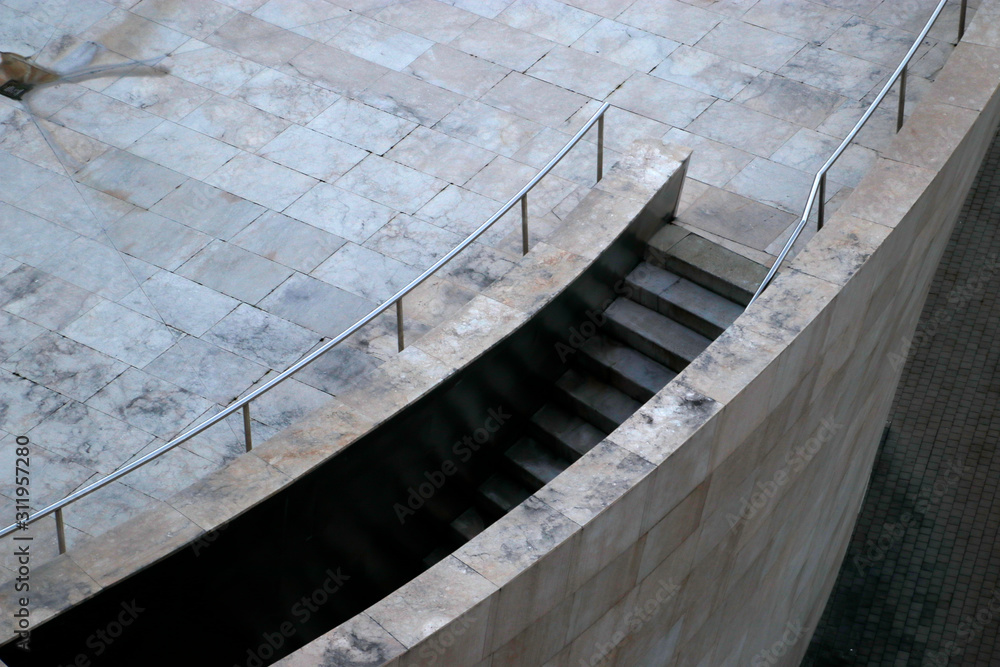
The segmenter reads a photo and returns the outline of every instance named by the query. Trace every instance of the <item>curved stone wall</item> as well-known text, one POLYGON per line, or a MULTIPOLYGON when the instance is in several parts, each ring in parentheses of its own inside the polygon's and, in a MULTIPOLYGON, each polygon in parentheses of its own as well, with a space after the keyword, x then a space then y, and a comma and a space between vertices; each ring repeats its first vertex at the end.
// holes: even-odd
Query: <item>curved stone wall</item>
POLYGON ((922 105, 850 198, 754 306, 677 378, 590 453, 467 545, 373 607, 279 663, 284 667, 331 665, 543 665, 550 667, 589 665, 798 665, 831 588, 850 537, 903 361, 932 277, 967 190, 1000 119, 1000 1, 987 0, 922 105))

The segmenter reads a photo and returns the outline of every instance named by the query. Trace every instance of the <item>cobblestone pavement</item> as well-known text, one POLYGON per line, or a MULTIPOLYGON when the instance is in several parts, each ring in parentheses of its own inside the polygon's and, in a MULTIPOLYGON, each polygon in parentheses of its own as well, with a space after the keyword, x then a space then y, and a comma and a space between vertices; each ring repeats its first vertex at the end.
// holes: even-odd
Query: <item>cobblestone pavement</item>
MULTIPOLYGON (((993 666, 1000 664, 1000 496, 997 489, 1000 476, 1000 169, 1000 135, 987 155, 938 269, 913 340, 891 412, 891 428, 877 458, 869 488, 847 555, 802 667, 865 665, 890 667, 993 666)), ((898 351, 887 363, 903 363, 905 340, 898 351)))
MULTIPOLYGON (((810 178, 905 52, 936 0, 152 0, 0 0, 0 48, 56 64, 90 39, 103 45, 97 65, 163 56, 169 74, 104 77, 34 92, 37 123, 14 101, 0 96, 0 402, 0 452, 18 435, 33 441, 33 501, 41 507, 151 450, 286 367, 392 294, 484 221, 542 167, 605 99, 614 105, 607 118, 608 164, 636 138, 661 138, 695 148, 682 222, 765 262, 780 244, 806 196, 810 178)), ((239 420, 206 433, 151 466, 66 509, 69 545, 136 515, 243 451, 239 420)), ((395 354, 395 323, 390 312, 369 330, 254 405, 257 442, 339 393, 344 384, 395 354)), ((406 302, 410 342, 511 268, 520 247, 516 219, 509 219, 406 302)), ((585 142, 532 193, 533 240, 542 239, 587 191, 593 177, 595 147, 585 142)), ((893 99, 833 170, 828 187, 831 211, 859 180, 893 131, 893 99)), ((908 100, 919 99, 952 50, 958 4, 951 3, 909 71, 908 100)), ((54 552, 54 531, 47 524, 37 557, 54 552)))

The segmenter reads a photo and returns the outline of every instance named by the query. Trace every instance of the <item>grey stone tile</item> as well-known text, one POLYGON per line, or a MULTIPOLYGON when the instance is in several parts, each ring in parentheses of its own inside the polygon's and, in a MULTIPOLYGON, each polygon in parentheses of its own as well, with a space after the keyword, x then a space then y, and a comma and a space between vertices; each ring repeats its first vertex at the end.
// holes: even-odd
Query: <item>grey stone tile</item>
POLYGON ((491 152, 436 131, 423 127, 418 127, 396 144, 385 156, 389 159, 451 183, 462 184, 483 168, 494 157, 491 152))
POLYGON ((309 39, 247 14, 238 13, 204 40, 210 44, 238 54, 253 61, 272 67, 285 64, 306 49, 312 43, 309 39))
POLYGON ((50 330, 58 330, 66 326, 99 302, 100 297, 30 266, 23 265, 0 278, 0 306, 8 312, 21 317, 50 330))
POLYGON ((328 352, 296 375, 296 380, 330 395, 336 395, 351 387, 356 379, 379 367, 381 363, 377 358, 357 349, 345 345, 341 345, 328 352))
POLYGON ((478 98, 499 82, 510 71, 506 68, 475 57, 442 44, 437 44, 426 51, 406 68, 405 72, 421 80, 470 98, 478 98))
POLYGON ((483 103, 550 127, 557 127, 581 109, 588 101, 586 97, 564 89, 554 84, 541 81, 531 76, 527 76, 517 73, 512 73, 480 99, 483 103))
MULTIPOLYGON (((436 226, 456 233, 464 238, 473 232, 501 209, 501 203, 493 199, 460 187, 452 185, 445 189, 418 211, 415 216, 428 221, 436 226)), ((512 211, 507 214, 482 235, 477 242, 494 244, 502 240, 509 232, 520 225, 519 212, 512 211)))
POLYGON ((913 43, 914 35, 899 29, 875 23, 858 16, 852 16, 823 44, 826 48, 874 62, 893 69, 897 66, 913 43))
POLYGON ((411 292, 404 300, 404 316, 407 339, 413 341, 419 337, 415 334, 413 325, 418 323, 430 328, 439 325, 476 297, 476 293, 444 278, 432 276, 411 292))
POLYGON ((98 140, 119 148, 126 148, 162 122, 160 118, 102 94, 94 92, 88 92, 70 103, 52 117, 55 122, 98 140))
POLYGON ((665 141, 693 149, 688 171, 689 178, 721 188, 753 159, 753 155, 727 145, 681 130, 673 128, 663 137, 665 141))
POLYGON ((420 269, 425 269, 457 245, 462 240, 460 236, 419 219, 400 214, 376 233, 363 245, 380 253, 420 269))
POLYGON ((553 0, 516 0, 497 16, 497 20, 517 28, 567 46, 575 41, 600 20, 598 16, 553 0))
POLYGON ((266 367, 282 371, 303 356, 321 340, 315 333, 247 304, 242 304, 203 336, 204 340, 266 367))
POLYGON ((104 94, 163 118, 177 122, 211 97, 212 92, 172 74, 170 75, 151 77, 122 77, 103 90, 104 94))
MULTIPOLYGON (((857 137, 855 143, 881 152, 888 149, 896 133, 896 110, 879 107, 875 111, 857 137)), ((867 110, 868 105, 853 101, 848 101, 835 111, 816 129, 820 132, 827 135, 841 138, 846 137, 867 110)))
MULTIPOLYGON (((813 176, 804 172, 764 158, 756 158, 727 184, 727 189, 737 194, 795 214, 801 214, 813 180, 813 176)), ((828 179, 826 191, 828 198, 832 198, 842 185, 828 179)))
POLYGON ((133 209, 134 205, 117 198, 66 178, 58 178, 41 186, 27 198, 23 198, 17 203, 19 207, 63 227, 95 240, 101 240, 104 236, 103 230, 112 223, 133 209))
POLYGON ((187 391, 223 405, 228 405, 268 371, 264 366, 222 349, 204 340, 186 336, 146 366, 144 372, 177 385, 187 391), (212 369, 211 374, 204 371, 208 368, 212 369))
POLYGON ((844 97, 833 92, 817 88, 780 76, 769 73, 764 73, 757 77, 736 97, 735 101, 747 107, 805 127, 814 128, 824 120, 845 101, 844 97))
POLYGON ((78 234, 0 201, 0 246, 6 256, 24 263, 37 265, 45 262, 52 253, 64 248, 78 238, 78 234))
POLYGON ((686 128, 689 132, 703 136, 759 156, 768 157, 799 129, 792 124, 758 112, 741 105, 720 100, 686 128))
POLYGON ((353 97, 374 83, 385 74, 391 70, 343 51, 323 44, 313 43, 295 57, 285 66, 278 69, 293 76, 298 76, 337 93, 353 97))
POLYGON ((5 150, 0 152, 0 167, 5 175, 0 187, 0 200, 11 203, 18 203, 26 194, 55 179, 56 174, 33 163, 14 156, 5 150))
POLYGON ((291 28, 292 32, 306 37, 320 43, 327 43, 357 19, 358 15, 347 10, 350 12, 343 16, 314 23, 310 23, 291 28))
MULTIPOLYGON (((802 129, 770 157, 774 161, 810 173, 816 173, 842 141, 808 129, 802 129)), ((874 164, 878 155, 875 151, 857 144, 851 144, 828 172, 828 180, 843 184, 854 188, 874 164)))
POLYGON ((529 69, 527 74, 542 80, 599 100, 603 100, 623 83, 632 73, 631 69, 580 50, 557 46, 551 50, 529 69))
POLYGON ((315 179, 255 155, 244 153, 234 158, 206 179, 206 183, 274 210, 280 211, 285 209, 317 183, 315 179))
MULTIPOLYGON (((191 484, 195 480, 205 476, 216 469, 215 463, 184 448, 180 447, 150 462, 122 479, 122 483, 128 488, 161 501, 165 501, 191 484)), ((148 447, 150 452, 164 443, 157 441, 148 447)), ((136 455, 136 459, 149 452, 144 451, 136 455)))
POLYGON ((442 0, 453 6, 461 8, 487 18, 495 18, 502 11, 512 4, 515 0, 442 0))
POLYGON ((66 397, 41 385, 15 375, 5 370, 0 369, 0 393, 5 399, 0 405, 0 429, 13 434, 24 434, 69 401, 66 397))
POLYGON ((108 237, 118 250, 165 269, 174 270, 210 242, 211 237, 181 224, 149 211, 137 209, 122 218, 108 229, 108 237))
POLYGON ((347 15, 350 11, 334 3, 326 2, 311 2, 300 0, 268 0, 252 12, 253 16, 283 28, 290 29, 337 18, 347 15))
POLYGON ((837 93, 849 98, 860 99, 890 72, 879 65, 857 58, 822 48, 806 46, 776 73, 794 80, 837 93))
POLYGON ((132 264, 126 263, 126 257, 107 245, 82 237, 66 246, 38 267, 64 280, 105 298, 116 300, 124 296, 136 288, 142 278, 156 271, 155 267, 147 264, 141 273, 133 273, 133 266, 137 271, 140 266, 147 263, 132 258, 132 264))
MULTIPOLYGON (((588 187, 593 186, 596 181, 597 143, 585 140, 574 146, 551 172, 554 175, 588 187)), ((514 155, 514 159, 540 170, 548 164, 571 139, 571 135, 551 129, 546 129, 538 134, 524 147, 514 155)), ((605 146, 604 165, 611 165, 618 161, 621 155, 605 146)))
POLYGON ((617 17, 617 21, 649 31, 677 42, 693 45, 720 22, 722 16, 675 0, 638 0, 617 17))
POLYGON ((179 274, 201 284, 245 302, 253 304, 259 301, 273 290, 293 273, 290 269, 231 244, 216 240, 211 243, 178 270, 179 274))
POLYGON ((45 447, 68 462, 72 462, 104 474, 112 472, 145 447, 154 439, 153 435, 76 401, 67 404, 49 416, 31 431, 29 435, 33 441, 44 443, 45 447))
MULTIPOLYGON (((499 202, 506 202, 520 191, 537 173, 537 169, 527 165, 502 156, 497 156, 491 163, 465 184, 466 188, 474 192, 491 198, 499 202)), ((532 200, 534 192, 529 194, 529 204, 532 200)))
POLYGON ((692 89, 700 91, 725 100, 730 100, 748 85, 761 70, 754 68, 699 49, 682 45, 650 73, 655 76, 692 89))
MULTIPOLYGON (((283 429, 295 423, 331 401, 332 396, 294 378, 289 378, 259 398, 253 401, 251 411, 255 420, 276 429, 283 429)), ((269 373, 261 382, 270 380, 273 373, 269 373)))
POLYGON ((81 39, 95 41, 110 50, 135 60, 142 60, 157 57, 172 51, 190 39, 188 36, 126 11, 117 8, 77 36, 81 39))
POLYGON ((851 17, 849 13, 810 2, 797 2, 793 0, 760 0, 742 16, 742 20, 766 29, 820 45, 825 41, 851 17))
POLYGON ((226 22, 235 12, 233 8, 226 7, 215 2, 201 2, 197 0, 143 0, 130 9, 136 14, 172 29, 198 38, 202 38, 213 32, 226 22))
POLYGON ((234 244, 261 256, 289 267, 307 273, 311 271, 344 244, 345 240, 308 224, 303 223, 284 215, 271 211, 266 213, 231 240, 234 244))
POLYGON ((389 70, 387 73, 358 94, 358 99, 369 105, 399 117, 427 126, 432 126, 456 108, 465 99, 460 95, 420 80, 412 76, 389 70))
POLYGON ((24 319, 0 310, 0 331, 3 331, 3 335, 0 339, 0 362, 4 361, 46 330, 24 319))
POLYGON ((290 125, 288 121, 239 101, 219 95, 215 95, 181 120, 181 124, 191 129, 247 151, 255 151, 286 129, 290 125))
POLYGON ((343 98, 308 124, 309 128, 351 144, 359 148, 381 155, 413 130, 416 124, 354 100, 343 98))
MULTIPOLYGON (((180 447, 214 463, 220 467, 245 454, 245 443, 244 426, 241 412, 238 411, 208 429, 186 441, 180 447)), ((252 436, 255 442, 261 442, 260 437, 269 435, 260 431, 269 428, 252 417, 252 436)), ((201 423, 222 410, 224 406, 215 406, 191 422, 192 426, 201 423)), ((251 408, 251 415, 255 409, 251 408)))
POLYGON ((301 274, 295 274, 260 303, 261 308, 326 336, 333 337, 340 333, 375 308, 374 303, 321 281, 301 274))
MULTIPOLYGON (((93 470, 39 446, 35 440, 30 451, 30 506, 36 511, 59 500, 73 491, 94 474, 93 470)), ((0 464, 12 472, 0 481, 0 495, 13 498, 16 491, 14 470, 16 466, 16 449, 11 441, 5 441, 0 449, 0 464)))
POLYGON ((203 179, 220 167, 240 152, 237 148, 192 130, 168 121, 164 121, 128 148, 128 152, 175 171, 197 179, 203 179))
POLYGON ((11 356, 3 364, 3 368, 22 377, 82 402, 90 397, 127 369, 126 364, 77 342, 53 332, 45 332, 11 356))
POLYGON ((214 237, 226 240, 244 228, 265 210, 262 206, 196 180, 189 179, 153 206, 152 212, 180 223, 214 237))
MULTIPOLYGON (((202 43, 185 45, 184 49, 164 60, 162 65, 169 70, 171 76, 223 95, 231 94, 255 75, 265 69, 263 65, 253 62, 234 53, 202 43)), ((205 100, 212 96, 206 95, 205 100)))
POLYGON ((728 20, 722 22, 698 42, 698 48, 774 73, 800 51, 806 45, 804 41, 776 33, 736 20, 728 20))
POLYGON ((98 157, 84 168, 79 174, 80 181, 93 188, 147 209, 156 203, 186 180, 183 175, 123 151, 112 150, 98 157))
POLYGON ((643 29, 605 18, 589 30, 572 45, 574 49, 597 55, 638 71, 649 72, 659 64, 679 46, 678 42, 656 35, 643 29))
POLYGON ((147 495, 134 490, 119 481, 116 481, 90 495, 86 502, 73 503, 65 509, 65 518, 67 527, 84 526, 90 535, 99 535, 106 532, 112 528, 140 515, 144 512, 156 507, 158 501, 147 495))
POLYGON ((258 151, 259 156, 318 179, 327 181, 334 180, 345 173, 367 156, 368 152, 318 132, 297 125, 293 125, 258 151))
POLYGON ((554 42, 490 19, 481 18, 449 43, 451 47, 507 68, 520 72, 524 72, 555 46, 554 42))
POLYGON ((194 336, 201 336, 236 307, 239 301, 173 273, 166 271, 160 271, 146 281, 132 293, 119 301, 124 306, 138 310, 145 303, 149 303, 153 312, 160 317, 166 325, 194 336), (135 302, 140 296, 149 301, 135 302))
POLYGON ((404 69, 415 59, 432 46, 434 42, 381 22, 363 17, 358 17, 328 41, 330 45, 375 63, 397 71, 404 69))
POLYGON ((19 48, 24 53, 34 53, 41 49, 50 38, 53 31, 52 27, 42 22, 21 14, 8 7, 2 6, 0 10, 0 16, 3 20, 3 29, 0 33, 3 38, 3 43, 11 48, 19 48))
POLYGON ((312 276, 341 289, 362 297, 373 303, 380 303, 385 301, 419 274, 421 270, 368 248, 351 243, 347 243, 312 272, 312 276))
POLYGON ((272 69, 266 69, 255 76, 233 93, 233 97, 250 105, 279 117, 298 123, 308 123, 340 98, 336 93, 272 69))
POLYGON ((110 301, 103 301, 64 329, 63 333, 68 337, 136 367, 143 367, 172 345, 182 334, 163 324, 110 301))
POLYGON ((458 285, 472 291, 481 291, 502 277, 517 265, 512 257, 494 248, 478 244, 474 244, 464 250, 443 268, 440 273, 441 276, 458 285))
MULTIPOLYGON (((635 140, 653 137, 661 137, 672 127, 667 124, 624 109, 613 106, 605 113, 605 147, 617 152, 623 153, 629 150, 635 140)), ((586 107, 571 120, 575 122, 581 118, 588 119, 596 109, 586 107)), ((657 79, 653 80, 671 87, 675 85, 657 79)), ((561 128, 565 131, 576 131, 571 128, 561 128)), ((597 141, 592 136, 589 141, 597 141)))
POLYGON ((454 39, 477 20, 479 16, 460 8, 454 7, 436 0, 411 0, 405 3, 393 3, 374 15, 378 20, 439 43, 445 43, 454 39))
POLYGON ((717 188, 709 187, 680 217, 681 223, 710 232, 719 236, 763 251, 775 238, 796 221, 798 216, 717 188))
POLYGON ((345 175, 336 181, 337 186, 349 191, 400 211, 412 214, 448 184, 431 176, 375 155, 370 155, 345 175))
POLYGON ((635 73, 608 99, 616 106, 657 121, 682 128, 688 125, 711 105, 716 100, 713 96, 655 77, 640 73, 635 73), (670 104, 665 104, 662 100, 669 100, 670 104))
POLYGON ((509 157, 515 153, 536 134, 541 130, 542 126, 511 113, 469 99, 442 119, 434 128, 451 136, 503 155, 509 157))
POLYGON ((355 194, 326 183, 320 183, 302 197, 294 204, 286 210, 286 214, 339 237, 361 244, 391 219, 395 213, 392 209, 355 194))

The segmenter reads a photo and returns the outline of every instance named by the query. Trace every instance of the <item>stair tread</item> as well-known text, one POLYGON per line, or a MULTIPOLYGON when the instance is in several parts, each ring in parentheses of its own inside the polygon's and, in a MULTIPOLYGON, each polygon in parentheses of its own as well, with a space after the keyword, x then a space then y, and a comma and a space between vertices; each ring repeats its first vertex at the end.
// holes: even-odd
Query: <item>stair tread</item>
POLYGON ((667 268, 680 275, 707 288, 731 298, 745 305, 769 271, 766 267, 695 234, 689 234, 669 248, 661 259, 667 268))
POLYGON ((564 444, 568 450, 574 453, 578 457, 583 455, 604 439, 606 434, 576 415, 564 410, 553 404, 546 404, 532 416, 532 422, 554 439, 564 444))
POLYGON ((683 319, 682 323, 710 337, 718 337, 743 311, 743 307, 731 300, 697 284, 644 261, 636 267, 626 279, 633 292, 633 300, 674 319, 683 319))
POLYGON ((675 377, 676 373, 638 351, 616 340, 602 336, 595 336, 582 346, 581 351, 588 357, 611 372, 616 373, 624 380, 644 390, 646 394, 643 398, 647 400, 675 377))
POLYGON ((531 495, 530 491, 505 475, 494 474, 479 486, 478 492, 505 514, 522 502, 531 495))
POLYGON ((608 318, 625 329, 652 343, 656 346, 675 354, 686 362, 689 363, 711 343, 710 339, 654 311, 626 298, 620 297, 613 302, 606 312, 608 318))
POLYGON ((613 430, 635 412, 642 404, 621 391, 589 375, 570 368, 555 384, 581 406, 589 414, 593 414, 592 419, 602 419, 597 425, 608 430, 613 430))
POLYGON ((663 296, 665 300, 710 323, 722 330, 728 328, 743 311, 743 307, 736 303, 705 288, 681 278, 677 283, 670 287, 663 296))
POLYGON ((519 440, 506 451, 504 455, 511 463, 524 471, 540 485, 546 484, 553 479, 568 466, 569 462, 561 459, 530 437, 526 437, 519 440))
POLYGON ((483 531, 486 527, 486 521, 475 507, 470 507, 449 524, 453 529, 466 540, 470 540, 483 531))

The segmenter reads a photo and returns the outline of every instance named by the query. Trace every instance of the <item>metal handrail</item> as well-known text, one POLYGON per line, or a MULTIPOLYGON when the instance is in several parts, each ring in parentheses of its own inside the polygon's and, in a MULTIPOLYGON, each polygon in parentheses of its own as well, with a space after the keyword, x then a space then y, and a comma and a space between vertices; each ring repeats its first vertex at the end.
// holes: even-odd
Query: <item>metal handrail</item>
MULTIPOLYGON (((848 135, 815 175, 802 216, 790 237, 748 304, 752 305, 770 283, 806 225, 818 196, 817 230, 822 229, 824 220, 826 181, 827 172, 860 132, 896 82, 900 81, 899 104, 897 114, 897 133, 903 127, 905 98, 906 70, 914 55, 941 14, 948 0, 941 0, 909 50, 878 95, 848 135)), ((967 0, 961 0, 958 33, 958 40, 961 41, 965 31, 967 0)))
POLYGON ((26 519, 0 530, 0 538, 13 533, 51 514, 55 513, 59 554, 66 552, 63 508, 125 476, 197 435, 239 410, 243 411, 245 445, 248 452, 252 449, 250 403, 299 371, 345 340, 392 306, 396 304, 398 349, 402 351, 404 347, 402 299, 476 240, 517 204, 521 202, 522 224, 522 254, 528 254, 528 228, 527 195, 568 153, 594 125, 598 125, 597 158, 597 182, 603 178, 604 116, 611 105, 606 101, 591 118, 547 165, 499 210, 463 241, 390 298, 346 330, 304 357, 276 377, 206 420, 148 454, 31 515, 26 519))

